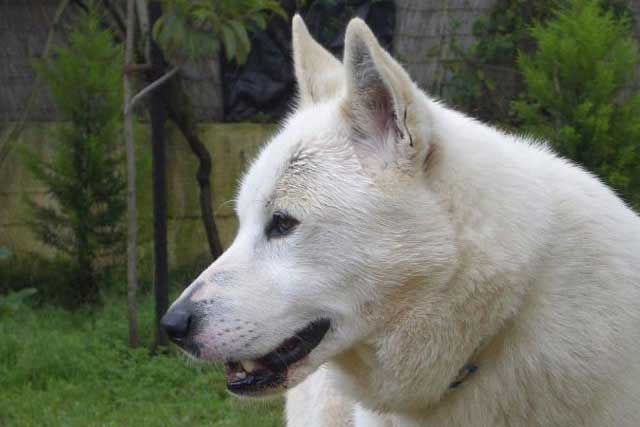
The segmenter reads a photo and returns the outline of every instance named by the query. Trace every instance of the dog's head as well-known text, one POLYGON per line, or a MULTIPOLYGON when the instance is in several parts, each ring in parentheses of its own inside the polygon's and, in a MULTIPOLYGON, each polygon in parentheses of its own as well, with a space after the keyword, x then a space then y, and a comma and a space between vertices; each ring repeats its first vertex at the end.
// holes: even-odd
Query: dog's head
POLYGON ((240 226, 233 245, 195 280, 175 302, 163 320, 172 338, 198 359, 226 362, 229 390, 242 395, 263 395, 293 386, 330 359, 380 331, 382 311, 387 312, 399 290, 415 280, 427 281, 434 287, 440 287, 449 273, 449 261, 454 250, 445 207, 425 182, 433 161, 432 126, 424 97, 398 63, 382 49, 364 22, 355 18, 347 28, 343 64, 312 39, 300 17, 293 20, 294 63, 299 90, 299 105, 278 133, 262 151, 243 180, 236 205, 240 226))

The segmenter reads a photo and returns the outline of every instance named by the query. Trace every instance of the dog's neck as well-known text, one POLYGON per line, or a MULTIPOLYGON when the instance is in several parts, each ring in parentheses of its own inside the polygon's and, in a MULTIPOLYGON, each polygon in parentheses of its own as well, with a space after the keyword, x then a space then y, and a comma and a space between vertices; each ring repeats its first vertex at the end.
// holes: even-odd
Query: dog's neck
MULTIPOLYGON (((484 362, 491 358, 499 358, 501 353, 499 348, 501 329, 489 332, 488 328, 482 327, 481 320, 465 318, 465 314, 457 310, 452 311, 461 317, 444 315, 449 309, 442 306, 438 309, 436 304, 420 304, 415 288, 389 306, 397 309, 387 311, 381 323, 388 327, 377 331, 368 339, 335 358, 331 363, 335 366, 342 389, 348 390, 352 398, 372 410, 395 413, 428 411, 463 388, 473 383, 476 370, 484 370, 484 362)), ((469 307, 472 312, 480 310, 469 307)))
MULTIPOLYGON (((451 391, 462 367, 469 363, 481 365, 485 352, 478 356, 478 350, 491 343, 489 353, 498 358, 501 353, 498 338, 507 323, 517 315, 531 285, 523 281, 538 264, 537 249, 546 243, 539 239, 548 223, 542 212, 551 212, 543 205, 549 201, 539 200, 540 206, 527 206, 526 194, 515 194, 513 183, 523 179, 537 179, 536 175, 527 173, 528 166, 524 160, 513 156, 507 147, 489 142, 497 131, 470 120, 466 129, 455 125, 459 114, 433 103, 433 112, 440 126, 432 135, 437 157, 433 163, 434 170, 426 174, 427 185, 431 194, 440 197, 450 213, 458 249, 457 262, 447 283, 433 284, 428 277, 413 280, 401 286, 379 306, 383 318, 376 324, 385 325, 371 339, 338 357, 334 362, 355 398, 371 409, 386 412, 411 412, 428 410, 441 403, 451 391), (524 206, 528 215, 536 216, 535 220, 525 222, 538 227, 521 227, 524 206), (506 185, 498 191, 490 191, 490 180, 498 180, 506 185), (439 145, 439 135, 445 134, 450 145, 439 145), (531 248, 527 254, 520 251, 521 247, 531 248), (505 169, 504 164, 513 165, 505 169)), ((475 377, 468 377, 467 383, 472 383, 475 377)))

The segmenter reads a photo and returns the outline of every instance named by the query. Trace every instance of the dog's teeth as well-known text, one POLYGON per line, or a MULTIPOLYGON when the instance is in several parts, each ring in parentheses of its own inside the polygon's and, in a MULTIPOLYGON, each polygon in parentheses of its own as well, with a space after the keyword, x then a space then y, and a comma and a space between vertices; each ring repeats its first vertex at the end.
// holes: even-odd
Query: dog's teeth
POLYGON ((247 375, 247 373, 243 371, 240 371, 235 373, 235 378, 239 380, 245 379, 247 375))
POLYGON ((257 369, 257 365, 254 361, 248 360, 245 361, 241 361, 240 363, 245 371, 247 372, 251 372, 257 369))

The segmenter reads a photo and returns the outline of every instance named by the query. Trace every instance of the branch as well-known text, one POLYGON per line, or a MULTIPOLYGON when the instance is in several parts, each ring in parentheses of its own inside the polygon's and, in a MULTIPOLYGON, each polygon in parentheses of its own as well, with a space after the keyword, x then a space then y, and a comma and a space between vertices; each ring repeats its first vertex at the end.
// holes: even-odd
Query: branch
POLYGON ((86 4, 81 0, 73 0, 72 2, 77 6, 82 9, 85 13, 89 11, 89 10, 86 4))
MULTIPOLYGON (((105 24, 104 25, 112 30, 114 35, 120 42, 124 42, 126 37, 125 30, 125 25, 122 17, 115 4, 108 0, 103 0, 99 3, 104 7, 111 18, 109 19, 106 14, 103 14, 101 21, 105 24)), ((84 0, 72 0, 71 2, 87 13, 91 10, 84 0)))
POLYGON ((184 92, 180 84, 177 89, 181 92, 179 96, 171 96, 168 105, 168 116, 177 126, 185 138, 195 156, 198 158, 199 164, 196 176, 199 188, 199 193, 201 217, 204 226, 211 255, 214 260, 218 258, 223 252, 218 230, 215 221, 212 198, 212 185, 211 181, 212 159, 210 154, 206 147, 197 134, 195 124, 191 119, 188 97, 184 92), (180 102, 183 100, 187 102, 180 102))
POLYGON ((143 98, 150 93, 155 89, 163 84, 172 77, 180 70, 180 66, 175 66, 164 75, 148 85, 141 91, 137 94, 136 94, 125 108, 124 113, 125 115, 143 98))
POLYGON ((115 24, 117 30, 122 41, 126 39, 126 26, 121 14, 116 5, 109 1, 103 1, 104 6, 111 16, 115 24))

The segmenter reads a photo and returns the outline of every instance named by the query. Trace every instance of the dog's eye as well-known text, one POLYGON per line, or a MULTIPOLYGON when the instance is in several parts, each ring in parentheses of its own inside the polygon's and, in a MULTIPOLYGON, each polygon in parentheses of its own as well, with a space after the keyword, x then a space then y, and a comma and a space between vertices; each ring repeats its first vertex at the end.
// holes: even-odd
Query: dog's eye
POLYGON ((282 212, 277 212, 273 214, 271 221, 267 227, 266 231, 267 237, 271 238, 284 236, 291 232, 299 222, 294 218, 282 212))

